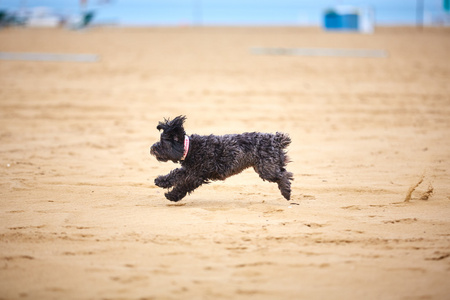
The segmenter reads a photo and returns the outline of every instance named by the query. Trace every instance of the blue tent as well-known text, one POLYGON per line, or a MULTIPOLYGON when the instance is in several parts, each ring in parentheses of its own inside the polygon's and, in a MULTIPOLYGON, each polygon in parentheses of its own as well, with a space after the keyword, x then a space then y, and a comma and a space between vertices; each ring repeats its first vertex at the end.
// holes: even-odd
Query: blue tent
POLYGON ((353 7, 338 7, 326 10, 324 14, 324 26, 326 30, 332 30, 353 31, 358 31, 359 27, 360 18, 358 10, 353 7))

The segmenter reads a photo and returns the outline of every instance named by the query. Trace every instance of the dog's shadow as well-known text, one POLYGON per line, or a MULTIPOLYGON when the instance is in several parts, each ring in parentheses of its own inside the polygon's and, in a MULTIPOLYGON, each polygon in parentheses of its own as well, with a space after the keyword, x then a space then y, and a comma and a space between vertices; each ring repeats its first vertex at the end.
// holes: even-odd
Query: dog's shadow
POLYGON ((165 205, 169 207, 185 206, 188 204, 185 202, 183 203, 170 203, 165 205))

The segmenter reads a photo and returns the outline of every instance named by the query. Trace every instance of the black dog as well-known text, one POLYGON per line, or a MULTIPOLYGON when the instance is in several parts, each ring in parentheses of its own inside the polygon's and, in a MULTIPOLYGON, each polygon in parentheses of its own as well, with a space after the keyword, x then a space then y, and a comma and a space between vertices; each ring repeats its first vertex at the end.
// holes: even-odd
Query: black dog
POLYGON ((157 126, 157 130, 163 130, 160 141, 150 147, 150 153, 156 157, 158 161, 166 162, 170 160, 175 163, 180 162, 182 167, 173 170, 167 175, 155 178, 155 184, 162 188, 174 188, 164 195, 171 201, 178 201, 201 185, 212 180, 223 180, 252 166, 262 179, 277 183, 282 195, 288 200, 290 199, 292 174, 284 168, 289 161, 285 148, 292 142, 287 134, 280 133, 272 134, 256 132, 218 136, 213 135, 205 136, 195 135, 187 136, 183 127, 186 116, 179 116, 172 120, 166 119, 157 126))

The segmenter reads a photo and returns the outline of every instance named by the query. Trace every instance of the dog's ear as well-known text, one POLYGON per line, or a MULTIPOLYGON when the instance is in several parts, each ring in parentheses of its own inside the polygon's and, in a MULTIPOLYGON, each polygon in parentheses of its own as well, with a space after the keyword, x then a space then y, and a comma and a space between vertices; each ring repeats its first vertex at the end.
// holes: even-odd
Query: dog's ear
POLYGON ((161 122, 160 121, 157 127, 156 127, 158 131, 163 130, 164 130, 165 126, 166 125, 161 122))
POLYGON ((186 116, 177 116, 177 117, 173 119, 174 120, 168 122, 168 130, 165 131, 169 133, 168 134, 172 136, 175 141, 179 142, 183 140, 186 133, 185 132, 183 125, 186 119, 186 116))
POLYGON ((184 123, 186 119, 186 116, 178 116, 172 120, 169 119, 165 119, 164 122, 159 122, 158 126, 157 127, 158 130, 163 130, 165 134, 166 134, 174 138, 175 141, 180 141, 184 138, 185 132, 183 126, 184 123))
POLYGON ((166 124, 169 124, 167 125, 173 128, 183 128, 183 125, 186 119, 186 116, 179 115, 181 116, 178 116, 171 121, 170 121, 166 124))

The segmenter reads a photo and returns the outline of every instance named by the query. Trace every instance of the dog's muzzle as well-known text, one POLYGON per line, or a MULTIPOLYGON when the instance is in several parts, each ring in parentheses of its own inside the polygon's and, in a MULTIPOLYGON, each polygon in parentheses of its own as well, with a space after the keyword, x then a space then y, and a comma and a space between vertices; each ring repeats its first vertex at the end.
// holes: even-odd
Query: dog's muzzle
POLYGON ((155 144, 150 147, 150 154, 154 156, 155 156, 156 159, 161 162, 165 162, 169 159, 167 159, 162 155, 158 149, 159 144, 155 144))
POLYGON ((155 144, 151 146, 150 149, 150 154, 154 156, 157 156, 158 153, 156 149, 156 144, 155 144))

